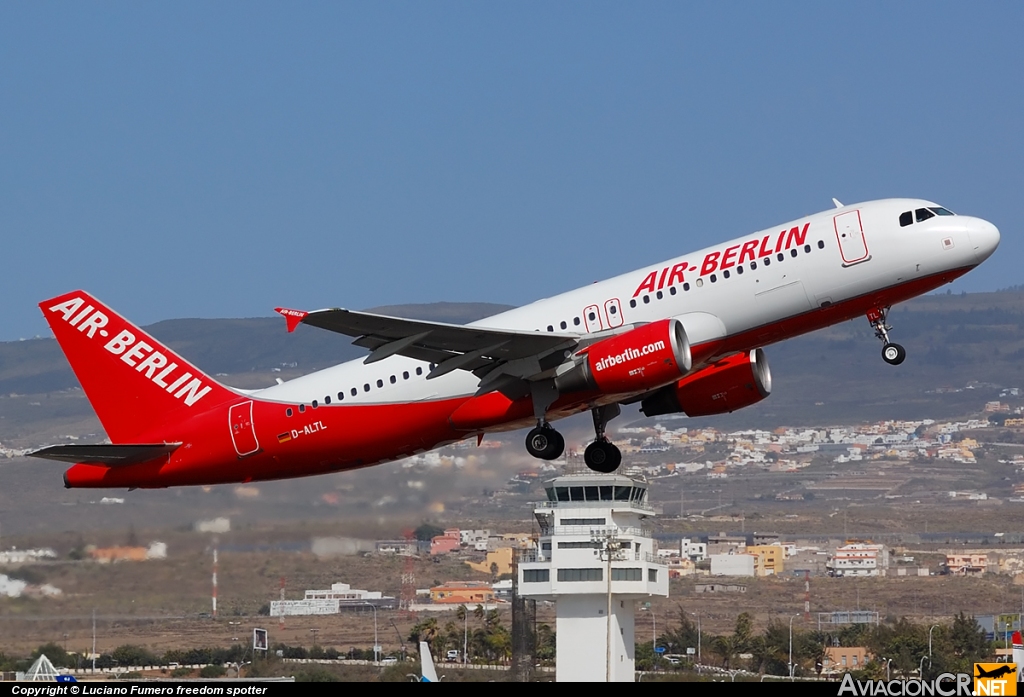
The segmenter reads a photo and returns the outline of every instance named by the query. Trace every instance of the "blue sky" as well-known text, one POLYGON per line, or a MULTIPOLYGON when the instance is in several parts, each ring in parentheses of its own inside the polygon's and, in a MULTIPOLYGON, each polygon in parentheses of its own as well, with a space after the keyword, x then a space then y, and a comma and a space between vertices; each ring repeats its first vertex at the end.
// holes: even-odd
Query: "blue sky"
POLYGON ((485 301, 521 304, 831 206, 832 195, 847 203, 891 196, 924 197, 995 222, 1003 233, 1002 247, 984 266, 955 284, 954 290, 991 290, 1021 282, 1018 224, 1024 150, 1023 3, 413 3, 16 3, 0 1, 0 225, 4 247, 0 284, 5 318, 0 340, 48 333, 36 303, 81 286, 139 324, 175 317, 266 316, 277 304, 306 309, 440 301, 485 301))

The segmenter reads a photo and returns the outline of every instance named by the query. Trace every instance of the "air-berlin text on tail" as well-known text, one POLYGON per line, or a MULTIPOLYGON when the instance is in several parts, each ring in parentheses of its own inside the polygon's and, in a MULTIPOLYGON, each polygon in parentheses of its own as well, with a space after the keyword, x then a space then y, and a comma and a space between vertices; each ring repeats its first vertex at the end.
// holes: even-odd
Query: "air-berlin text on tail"
MULTIPOLYGON (((104 348, 150 380, 156 385, 191 407, 211 391, 212 387, 203 385, 201 378, 182 368, 144 340, 138 340, 132 331, 124 329, 104 344, 104 348)), ((98 335, 105 340, 113 330, 106 329, 110 321, 108 315, 88 304, 79 296, 48 308, 50 312, 61 313, 64 320, 91 339, 98 335)))
MULTIPOLYGON (((795 226, 787 230, 780 231, 777 235, 771 234, 729 247, 720 251, 712 251, 706 255, 699 270, 702 277, 718 270, 725 270, 746 262, 759 259, 792 247, 805 244, 810 223, 805 223, 803 227, 795 226)), ((644 292, 653 292, 685 281, 685 273, 697 271, 697 267, 689 266, 686 261, 648 273, 634 293, 633 298, 644 292)))

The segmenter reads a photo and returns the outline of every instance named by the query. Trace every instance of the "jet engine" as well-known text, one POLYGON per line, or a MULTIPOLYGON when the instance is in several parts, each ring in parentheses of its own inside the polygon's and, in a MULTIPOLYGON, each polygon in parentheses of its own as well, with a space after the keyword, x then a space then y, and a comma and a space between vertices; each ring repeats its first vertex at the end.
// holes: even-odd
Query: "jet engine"
POLYGON ((676 319, 666 319, 640 326, 627 332, 609 337, 587 347, 578 354, 583 360, 555 379, 559 393, 597 390, 607 394, 647 391, 672 382, 687 374, 692 364, 690 346, 682 323, 676 319))
POLYGON ((756 403, 767 397, 771 391, 771 373, 763 351, 759 348, 749 352, 731 355, 681 379, 673 385, 661 389, 641 402, 641 410, 647 417, 682 412, 692 417, 713 415, 727 413, 756 403))

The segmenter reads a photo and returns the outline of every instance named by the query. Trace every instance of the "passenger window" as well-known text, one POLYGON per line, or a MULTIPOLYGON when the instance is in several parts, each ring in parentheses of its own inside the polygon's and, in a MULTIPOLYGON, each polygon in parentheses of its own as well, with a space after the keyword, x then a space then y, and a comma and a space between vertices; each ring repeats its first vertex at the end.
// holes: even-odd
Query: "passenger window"
POLYGON ((403 378, 404 380, 408 380, 410 376, 409 372, 407 371, 403 371, 403 378))
POLYGON ((771 258, 766 256, 762 260, 765 267, 770 266, 771 260, 771 258))
POLYGON ((643 297, 643 301, 645 304, 649 304, 650 300, 649 296, 648 295, 644 295, 643 297))
POLYGON ((743 274, 744 272, 744 268, 742 265, 738 265, 736 268, 737 273, 739 274, 743 274))
POLYGON ((819 240, 817 244, 819 249, 824 249, 825 245, 824 241, 820 240, 819 240))
POLYGON ((567 328, 567 324, 565 321, 561 321, 560 323, 560 327, 563 331, 564 330, 567 328))
POLYGON ((920 223, 936 215, 926 208, 925 208, 915 210, 916 222, 920 223))
POLYGON ((390 383, 392 384, 396 384, 397 380, 397 379, 395 375, 391 375, 390 378, 390 383))
POLYGON ((630 306, 631 308, 635 308, 637 304, 635 299, 631 299, 630 302, 630 306))
POLYGON ((552 325, 548 325, 547 327, 547 331, 549 332, 553 332, 554 330, 553 326, 552 325))
POLYGON ((784 254, 780 252, 780 253, 777 254, 777 258, 780 262, 784 260, 784 254))
POLYGON ((415 372, 416 372, 417 377, 418 376, 422 375, 422 367, 417 367, 415 372))
POLYGON ((723 278, 724 278, 728 279, 730 276, 730 272, 729 270, 725 270, 724 272, 723 270, 723 278))
MULTIPOLYGON (((578 317, 574 317, 573 322, 575 326, 578 326, 580 323, 580 318, 578 317)), ((633 303, 634 307, 635 305, 635 300, 633 303)))
POLYGON ((752 261, 751 263, 750 261, 750 266, 751 270, 756 270, 757 266, 757 262, 756 261, 752 261))
POLYGON ((594 321, 596 318, 596 316, 594 312, 590 312, 589 314, 588 312, 588 318, 590 321, 594 321))
POLYGON ((663 292, 661 291, 657 291, 656 296, 658 300, 664 299, 663 298, 663 292))
POLYGON ((331 402, 331 398, 328 394, 328 396, 325 396, 325 400, 324 401, 325 405, 329 405, 331 402))
POLYGON ((350 392, 353 397, 356 396, 357 396, 357 388, 353 387, 354 388, 351 388, 350 392))
POLYGON ((610 314, 615 315, 617 314, 617 307, 614 305, 612 305, 609 310, 610 314))
POLYGON ((370 387, 369 383, 364 383, 364 388, 363 386, 364 392, 368 392, 370 391, 370 387))
POLYGON ((290 408, 286 408, 286 412, 285 412, 287 417, 291 417, 293 414, 293 410, 290 408))
POLYGON ((318 407, 318 402, 317 400, 313 400, 311 404, 312 408, 315 409, 318 407))
POLYGON ((711 274, 710 276, 710 280, 713 284, 714 283, 717 281, 717 277, 716 274, 711 274))
MULTIPOLYGON (((671 295, 675 295, 677 294, 677 290, 675 286, 671 286, 669 290, 669 291, 671 295)), ((612 308, 613 314, 614 314, 615 307, 612 308)))
POLYGON ((690 287, 689 283, 684 283, 683 286, 684 291, 688 291, 690 288, 690 287))
POLYGON ((794 248, 791 251, 791 256, 795 258, 798 254, 798 249, 794 248))
POLYGON ((300 404, 299 407, 299 411, 300 413, 304 413, 305 411, 305 406, 304 404, 300 404))
POLYGON ((342 391, 337 394, 337 397, 339 401, 343 401, 344 397, 344 392, 342 391))
POLYGON ((812 250, 811 246, 809 245, 805 245, 804 249, 805 253, 810 253, 812 250))
POLYGON ((383 381, 382 379, 378 379, 376 382, 376 386, 379 388, 382 388, 383 386, 383 381))
POLYGON ((699 278, 698 278, 695 283, 698 288, 703 286, 703 279, 699 278))
POLYGON ((899 217, 899 223, 901 227, 905 227, 910 225, 913 223, 912 212, 908 211, 903 213, 899 217))

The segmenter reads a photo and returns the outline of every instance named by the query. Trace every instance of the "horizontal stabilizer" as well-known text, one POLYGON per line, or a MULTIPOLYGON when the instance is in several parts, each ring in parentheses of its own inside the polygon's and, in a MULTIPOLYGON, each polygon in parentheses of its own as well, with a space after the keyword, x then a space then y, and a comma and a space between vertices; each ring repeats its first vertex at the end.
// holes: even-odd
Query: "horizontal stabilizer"
POLYGON ((59 445, 47 447, 29 454, 28 456, 76 464, 80 463, 118 467, 147 462, 170 454, 179 447, 181 443, 139 444, 116 445, 108 444, 86 445, 59 445))

